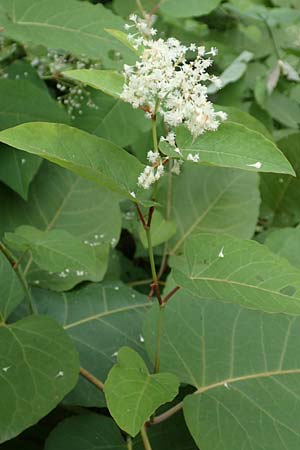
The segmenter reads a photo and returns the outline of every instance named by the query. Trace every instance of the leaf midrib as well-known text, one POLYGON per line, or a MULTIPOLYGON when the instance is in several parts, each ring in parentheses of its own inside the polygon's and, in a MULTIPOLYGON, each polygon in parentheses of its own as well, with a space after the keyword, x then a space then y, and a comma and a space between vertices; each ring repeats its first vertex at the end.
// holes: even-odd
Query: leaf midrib
POLYGON ((296 374, 300 374, 300 368, 298 369, 276 370, 273 371, 263 372, 237 377, 228 378, 218 382, 208 385, 200 387, 194 392, 194 395, 201 394, 209 390, 217 388, 225 385, 229 385, 235 383, 260 378, 267 378, 277 376, 289 375, 296 374))
MULTIPOLYGON (((43 27, 51 29, 55 29, 62 30, 67 32, 74 33, 78 34, 78 30, 74 28, 70 28, 60 25, 39 22, 23 21, 15 21, 17 22, 12 22, 13 24, 23 26, 30 26, 43 27)), ((111 44, 112 41, 109 39, 99 35, 91 33, 79 31, 79 33, 83 36, 87 37, 91 37, 108 43, 111 44)))
POLYGON ((120 313, 134 309, 142 308, 146 308, 151 306, 151 303, 144 303, 146 304, 141 304, 130 306, 123 307, 114 309, 109 311, 104 311, 88 317, 86 317, 82 319, 75 322, 71 323, 68 324, 63 327, 65 330, 79 326, 85 323, 87 323, 91 321, 100 319, 100 318, 120 313))
POLYGON ((299 300, 299 308, 300 306, 300 299, 297 297, 293 297, 286 294, 280 293, 282 292, 275 291, 258 286, 245 283, 238 281, 227 279, 220 279, 212 277, 193 277, 191 276, 187 278, 191 280, 206 281, 211 281, 219 283, 229 284, 236 285, 248 288, 259 290, 263 292, 266 292, 270 294, 278 295, 284 298, 287 298, 292 299, 296 301, 299 300))

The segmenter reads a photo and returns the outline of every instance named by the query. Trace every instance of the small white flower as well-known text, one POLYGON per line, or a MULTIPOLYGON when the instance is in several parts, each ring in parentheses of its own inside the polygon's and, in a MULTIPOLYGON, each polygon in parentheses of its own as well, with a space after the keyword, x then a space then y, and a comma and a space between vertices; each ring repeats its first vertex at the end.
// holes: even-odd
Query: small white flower
POLYGON ((180 155, 181 157, 182 155, 182 154, 179 148, 175 148, 174 151, 180 155))
POLYGON ((213 57, 217 56, 218 52, 218 49, 215 47, 211 47, 211 48, 210 52, 207 52, 207 54, 211 54, 213 57))
POLYGON ((134 191, 133 191, 129 193, 131 194, 130 195, 134 198, 136 198, 136 195, 134 191))
POLYGON ((57 275, 61 278, 66 278, 67 276, 67 274, 63 271, 61 272, 57 275))
POLYGON ((179 175, 181 171, 181 166, 183 162, 182 160, 173 160, 173 165, 171 171, 173 173, 177 175, 179 175))
POLYGON ((218 255, 219 258, 224 258, 224 247, 222 247, 218 255))
POLYGON ((194 154, 189 153, 187 157, 187 160, 190 161, 194 162, 196 163, 200 161, 200 157, 198 153, 193 155, 194 154))
POLYGON ((82 270, 76 270, 76 275, 79 276, 83 276, 84 275, 84 271, 82 270))
POLYGON ((161 163, 157 168, 155 168, 151 166, 146 166, 142 173, 139 175, 138 180, 138 184, 139 186, 144 188, 145 189, 149 189, 151 185, 155 183, 155 181, 158 181, 163 175, 164 171, 164 167, 161 163))
POLYGON ((143 343, 144 343, 144 338, 141 334, 139 337, 140 342, 143 343))
POLYGON ((63 377, 64 376, 64 372, 63 371, 59 371, 55 377, 56 378, 63 377))
POLYGON ((159 158, 159 152, 154 152, 150 150, 147 154, 147 158, 150 163, 155 164, 159 158))
POLYGON ((6 366, 8 367, 4 367, 3 366, 2 371, 7 372, 10 368, 12 366, 6 366))
POLYGON ((258 161, 259 162, 257 162, 253 164, 247 164, 248 167, 253 167, 257 169, 260 169, 262 167, 262 163, 258 161))

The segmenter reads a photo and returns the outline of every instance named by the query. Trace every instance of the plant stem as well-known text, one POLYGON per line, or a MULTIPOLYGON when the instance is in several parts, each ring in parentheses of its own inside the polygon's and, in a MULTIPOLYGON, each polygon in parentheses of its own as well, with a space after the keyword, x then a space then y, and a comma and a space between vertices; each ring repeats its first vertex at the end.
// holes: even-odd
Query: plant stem
MULTIPOLYGON (((126 285, 131 287, 138 286, 148 285, 152 282, 152 278, 150 278, 148 279, 142 280, 138 280, 130 282, 127 282, 126 285)), ((164 286, 165 286, 166 283, 163 281, 158 281, 158 284, 164 286)))
POLYGON ((159 311, 159 315, 157 327, 156 348, 155 358, 154 369, 154 373, 158 373, 160 368, 160 357, 161 341, 163 328, 164 314, 165 305, 164 304, 160 304, 159 311))
POLYGON ((133 450, 132 440, 131 436, 127 435, 127 441, 126 439, 127 445, 127 449, 129 450, 133 450))
POLYGON ((157 112, 159 107, 160 101, 158 98, 156 101, 155 108, 154 112, 151 117, 152 121, 152 135, 153 141, 154 151, 158 152, 159 151, 158 147, 157 128, 157 112))
POLYGON ((178 412, 183 408, 183 402, 180 402, 171 408, 160 415, 156 417, 154 417, 151 421, 147 422, 147 425, 156 425, 168 419, 178 412))
POLYGON ((180 288, 180 286, 177 286, 171 290, 163 299, 163 304, 165 305, 168 301, 180 288))
POLYGON ((158 282, 154 258, 151 235, 151 228, 148 228, 147 226, 146 233, 148 245, 148 252, 151 269, 152 278, 154 283, 157 284, 158 282))
POLYGON ((136 0, 136 4, 138 9, 139 9, 140 14, 144 17, 145 20, 146 18, 146 13, 144 9, 140 0, 136 0))
POLYGON ((29 310, 31 314, 35 314, 37 312, 35 307, 33 301, 30 289, 27 282, 25 275, 20 268, 18 264, 18 261, 9 250, 5 247, 3 243, 0 242, 0 249, 10 263, 12 267, 15 271, 23 287, 28 299, 28 304, 29 310))
POLYGON ((99 390, 103 391, 104 389, 104 383, 93 375, 88 371, 82 367, 80 367, 80 374, 85 378, 92 384, 96 386, 99 390))
POLYGON ((145 425, 144 424, 141 430, 141 435, 144 447, 145 450, 152 450, 152 449, 147 433, 145 425))
POLYGON ((152 116, 155 118, 152 118, 152 134, 154 150, 155 151, 157 152, 158 150, 158 142, 157 133, 156 120, 156 116, 152 116))

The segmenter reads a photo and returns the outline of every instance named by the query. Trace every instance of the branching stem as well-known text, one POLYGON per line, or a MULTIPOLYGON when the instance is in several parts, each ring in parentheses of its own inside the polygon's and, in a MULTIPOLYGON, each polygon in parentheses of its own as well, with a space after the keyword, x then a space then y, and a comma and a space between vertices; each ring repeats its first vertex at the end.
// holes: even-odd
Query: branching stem
POLYGON ((159 311, 159 315, 157 327, 156 345, 156 349, 154 367, 154 373, 158 373, 160 368, 160 359, 161 341, 163 330, 164 314, 165 306, 164 304, 160 304, 159 311))
POLYGON ((104 383, 100 380, 85 369, 82 367, 80 367, 80 374, 92 384, 96 386, 99 390, 103 391, 104 389, 104 383))
POLYGON ((19 265, 20 260, 17 260, 11 252, 5 247, 3 243, 0 242, 0 250, 5 256, 10 263, 12 267, 15 271, 22 285, 28 299, 28 305, 30 313, 33 314, 37 312, 32 298, 31 292, 26 279, 25 274, 21 269, 19 265))

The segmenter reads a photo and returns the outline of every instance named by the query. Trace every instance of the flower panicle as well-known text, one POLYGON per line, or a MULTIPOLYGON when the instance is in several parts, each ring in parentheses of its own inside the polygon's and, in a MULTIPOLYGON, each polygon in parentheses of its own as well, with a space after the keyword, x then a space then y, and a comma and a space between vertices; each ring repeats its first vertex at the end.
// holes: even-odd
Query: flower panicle
MULTIPOLYGON (((124 65, 124 72, 125 84, 120 98, 129 103, 135 108, 140 108, 147 112, 146 116, 151 118, 159 112, 165 123, 171 130, 180 125, 184 125, 190 132, 194 140, 204 132, 216 130, 222 121, 227 119, 226 113, 214 109, 212 102, 208 100, 208 84, 213 83, 220 87, 221 83, 219 78, 207 72, 214 61, 210 58, 217 55, 217 49, 213 47, 208 51, 202 46, 198 46, 192 42, 188 47, 175 38, 171 37, 166 39, 159 38, 153 39, 157 32, 153 27, 154 17, 149 15, 142 19, 133 13, 130 17, 132 24, 125 27, 130 33, 128 37, 134 47, 140 49, 140 56, 133 66, 124 65), (195 55, 193 59, 188 58, 191 52, 195 55)), ((147 190, 163 173, 163 166, 159 171, 157 167, 147 166, 139 178, 138 184, 147 190)), ((181 155, 180 149, 176 147, 176 137, 174 132, 170 131, 165 139, 169 144, 176 148, 177 153, 181 155)), ((154 156, 148 155, 148 159, 152 164, 154 156)), ((179 171, 179 166, 176 165, 175 173, 179 171)))

